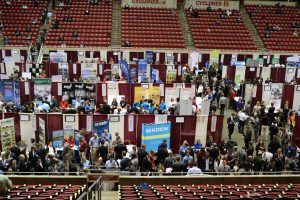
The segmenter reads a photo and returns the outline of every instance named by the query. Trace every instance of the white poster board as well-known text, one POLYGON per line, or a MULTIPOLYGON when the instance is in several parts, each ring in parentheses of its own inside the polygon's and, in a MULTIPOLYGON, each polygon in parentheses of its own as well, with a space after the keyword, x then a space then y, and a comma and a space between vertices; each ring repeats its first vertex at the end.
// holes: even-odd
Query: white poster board
POLYGON ((299 111, 300 109, 300 85, 294 85, 294 94, 293 101, 293 105, 292 109, 296 111, 299 111))
POLYGON ((171 106, 170 103, 171 98, 175 99, 174 100, 174 104, 176 102, 176 98, 180 97, 179 96, 179 88, 175 88, 167 87, 165 89, 165 101, 167 105, 167 106, 171 106))
POLYGON ((285 81, 288 83, 292 81, 290 80, 293 80, 296 74, 296 72, 297 68, 295 67, 287 67, 286 70, 285 81))

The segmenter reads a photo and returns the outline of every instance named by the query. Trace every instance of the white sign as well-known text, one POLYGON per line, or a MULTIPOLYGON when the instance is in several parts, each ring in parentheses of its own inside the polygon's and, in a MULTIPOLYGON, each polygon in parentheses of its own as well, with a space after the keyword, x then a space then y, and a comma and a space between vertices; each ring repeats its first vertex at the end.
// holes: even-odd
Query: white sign
POLYGON ((130 7, 142 7, 163 8, 172 8, 176 9, 177 5, 177 0, 122 0, 122 7, 126 7, 124 6, 127 5, 130 7))
POLYGON ((128 115, 128 130, 129 132, 133 132, 134 130, 134 116, 132 115, 128 115))
POLYGON ((212 116, 211 119, 211 132, 215 132, 216 130, 217 120, 217 116, 212 116))
POLYGON ((52 75, 52 82, 62 82, 62 75, 52 75))
POLYGON ((86 131, 92 131, 92 116, 91 115, 87 115, 86 118, 86 131))

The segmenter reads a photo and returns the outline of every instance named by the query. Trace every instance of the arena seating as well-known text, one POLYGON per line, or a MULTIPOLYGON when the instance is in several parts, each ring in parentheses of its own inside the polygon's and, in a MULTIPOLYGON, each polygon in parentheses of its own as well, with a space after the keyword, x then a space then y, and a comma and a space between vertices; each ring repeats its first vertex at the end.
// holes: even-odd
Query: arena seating
POLYGON ((4 28, 2 28, 2 32, 3 36, 8 38, 8 45, 13 46, 22 46, 28 43, 33 43, 36 41, 40 27, 41 16, 42 10, 48 3, 48 1, 39 1, 38 7, 34 7, 34 1, 30 0, 26 0, 22 1, 14 1, 7 5, 5 1, 0 1, 0 5, 1 17, 0 19, 4 25, 4 28), (14 34, 18 27, 20 31, 20 36, 15 36, 14 34), (36 19, 37 21, 36 25, 32 24, 32 19, 36 19), (25 30, 26 28, 30 28, 31 30, 28 34, 25 30), (25 36, 29 35, 33 38, 27 40, 25 36), (27 8, 22 8, 22 6, 27 6, 27 8))
POLYGON ((248 13, 252 15, 252 21, 256 28, 260 36, 263 41, 265 46, 268 50, 281 51, 300 51, 300 36, 293 36, 293 31, 292 24, 294 21, 300 24, 300 14, 296 7, 291 7, 287 6, 283 7, 283 14, 277 14, 276 11, 277 7, 275 6, 248 5, 245 6, 248 13), (279 31, 269 31, 270 38, 264 38, 265 31, 267 26, 274 26, 277 25, 283 30, 279 31))
POLYGON ((86 190, 86 186, 76 185, 59 185, 54 184, 52 185, 28 185, 24 184, 22 185, 13 185, 11 191, 10 189, 9 194, 0 196, 0 199, 56 199, 61 200, 76 199, 86 190))
POLYGON ((178 17, 178 12, 174 9, 152 8, 131 8, 127 10, 123 8, 122 11, 122 46, 124 46, 124 41, 130 41, 130 47, 169 48, 184 48, 184 42, 182 33, 178 17))
POLYGON ((53 29, 54 20, 52 20, 51 24, 51 28, 48 35, 47 40, 45 44, 47 46, 59 46, 63 43, 59 39, 59 35, 63 34, 64 38, 64 42, 67 47, 77 47, 81 44, 87 47, 88 46, 94 47, 97 46, 101 46, 105 47, 110 46, 111 42, 111 36, 112 14, 112 1, 99 1, 98 5, 89 5, 88 1, 82 0, 74 0, 72 5, 65 5, 66 10, 61 7, 57 7, 54 13, 53 19, 55 18, 56 17, 59 21, 59 29, 53 29), (64 21, 64 16, 68 16, 72 17, 72 22, 68 22, 64 21), (79 37, 75 39, 72 35, 73 31, 77 31, 79 37), (85 10, 89 10, 89 14, 85 15, 85 10))
POLYGON ((175 199, 219 199, 223 198, 228 199, 239 199, 243 198, 258 199, 292 199, 299 198, 300 196, 299 194, 300 184, 274 184, 236 185, 238 184, 232 185, 206 185, 201 185, 155 185, 151 186, 147 189, 141 189, 137 186, 119 186, 119 195, 120 199, 166 199, 170 200, 175 199))
POLYGON ((225 19, 221 19, 220 18, 220 15, 226 11, 222 10, 214 10, 210 11, 202 10, 198 10, 199 17, 196 18, 192 16, 190 10, 185 10, 186 14, 190 26, 191 32, 196 48, 201 49, 218 49, 245 50, 257 50, 257 49, 253 41, 247 28, 243 22, 237 24, 237 18, 241 16, 239 11, 235 11, 229 16, 225 15, 225 19), (220 21, 220 25, 216 25, 218 18, 220 21))

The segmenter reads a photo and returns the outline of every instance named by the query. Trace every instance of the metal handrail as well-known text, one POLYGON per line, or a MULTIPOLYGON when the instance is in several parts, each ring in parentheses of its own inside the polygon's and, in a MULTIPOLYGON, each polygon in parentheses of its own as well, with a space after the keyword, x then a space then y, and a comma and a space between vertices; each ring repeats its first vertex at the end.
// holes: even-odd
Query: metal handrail
POLYGON ((42 53, 43 49, 43 45, 42 43, 39 51, 39 54, 37 60, 37 64, 42 64, 43 56, 43 51, 42 53))
POLYGON ((80 195, 77 199, 78 200, 88 200, 87 196, 87 192, 84 192, 84 193, 80 195))
POLYGON ((88 188, 87 193, 87 199, 90 200, 101 200, 101 190, 102 184, 101 177, 100 177, 88 188))

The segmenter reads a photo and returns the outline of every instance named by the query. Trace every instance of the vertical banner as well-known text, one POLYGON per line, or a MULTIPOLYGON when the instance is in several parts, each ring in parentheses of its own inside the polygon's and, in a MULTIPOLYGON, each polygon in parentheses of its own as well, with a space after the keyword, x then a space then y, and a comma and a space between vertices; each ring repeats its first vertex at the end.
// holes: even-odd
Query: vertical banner
POLYGON ((147 77, 147 62, 143 61, 139 61, 138 66, 138 81, 139 83, 145 80, 142 79, 148 78, 147 77))
POLYGON ((41 99, 44 100, 46 96, 47 98, 48 96, 48 100, 51 100, 51 78, 45 78, 39 79, 41 78, 35 78, 34 81, 34 95, 35 95, 37 99, 41 99))
POLYGON ((45 127, 46 129, 45 125, 45 121, 43 119, 39 118, 39 129, 38 131, 39 143, 45 145, 46 143, 46 138, 45 127))
POLYGON ((14 122, 14 118, 6 118, 8 119, 3 119, 0 121, 1 127, 1 137, 2 151, 5 151, 6 149, 10 149, 12 144, 15 144, 15 131, 14 122))
POLYGON ((136 68, 131 68, 130 71, 130 81, 128 82, 132 83, 135 83, 136 81, 136 68))
POLYGON ((149 99, 152 99, 154 104, 158 104, 159 106, 160 102, 160 87, 158 86, 150 86, 148 91, 149 97, 149 99))
POLYGON ((104 130, 105 129, 107 129, 108 131, 109 127, 109 122, 108 120, 104 120, 99 122, 94 122, 93 125, 93 132, 98 134, 99 138, 100 137, 104 130))
POLYGON ((168 148, 170 148, 170 143, 171 127, 171 123, 163 123, 161 124, 142 124, 142 144, 146 144, 146 149, 148 152, 152 150, 153 150, 157 151, 159 144, 165 139, 167 142, 168 148))
POLYGON ((68 63, 58 63, 58 75, 62 75, 62 79, 65 80, 67 77, 68 79, 68 63))
POLYGON ((220 50, 212 50, 210 56, 210 65, 211 65, 216 69, 218 68, 219 60, 220 50))
POLYGON ((53 131, 52 135, 53 141, 53 147, 57 148, 61 148, 63 144, 64 138, 64 132, 63 130, 59 130, 57 131, 53 131))
POLYGON ((145 58, 148 64, 149 63, 153 63, 153 53, 155 52, 151 51, 146 51, 145 54, 145 58))
POLYGON ((128 82, 130 78, 129 74, 129 70, 127 61, 123 60, 119 60, 120 70, 121 68, 122 74, 126 79, 128 82))
POLYGON ((217 115, 216 117, 215 115, 211 117, 211 132, 215 132, 216 131, 217 119, 217 115))
POLYGON ((175 69, 167 69, 166 77, 167 75, 166 80, 167 83, 172 83, 176 82, 176 80, 177 70, 175 69))
POLYGON ((159 70, 152 68, 151 71, 151 82, 156 82, 154 81, 158 80, 159 74, 159 70))

